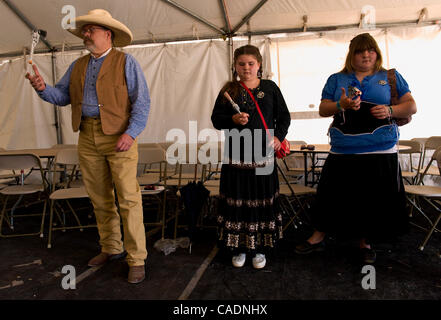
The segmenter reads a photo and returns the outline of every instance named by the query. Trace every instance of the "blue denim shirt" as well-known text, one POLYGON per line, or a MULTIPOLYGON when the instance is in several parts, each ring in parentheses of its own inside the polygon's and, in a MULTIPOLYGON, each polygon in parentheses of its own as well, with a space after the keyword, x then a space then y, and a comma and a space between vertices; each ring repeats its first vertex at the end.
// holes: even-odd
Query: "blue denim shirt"
MULTIPOLYGON (((134 57, 126 53, 125 73, 128 93, 132 108, 128 127, 125 133, 135 139, 144 129, 147 122, 150 106, 150 98, 148 86, 141 68, 139 64, 134 57)), ((83 97, 82 115, 90 117, 99 116, 98 98, 96 91, 96 80, 101 67, 106 55, 97 58, 91 57, 87 67, 83 97)), ((53 87, 46 84, 45 90, 37 92, 42 99, 46 101, 61 106, 70 105, 69 85, 71 74, 76 61, 74 61, 70 66, 60 81, 53 87)))

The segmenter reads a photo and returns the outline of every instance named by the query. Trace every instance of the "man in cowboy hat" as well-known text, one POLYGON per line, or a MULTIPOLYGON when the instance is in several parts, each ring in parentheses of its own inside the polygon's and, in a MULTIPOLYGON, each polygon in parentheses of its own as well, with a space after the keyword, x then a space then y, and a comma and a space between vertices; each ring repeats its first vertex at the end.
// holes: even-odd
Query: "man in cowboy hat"
POLYGON ((53 87, 46 84, 34 64, 35 76, 26 75, 39 96, 46 101, 62 106, 72 104, 72 127, 75 132, 79 130, 78 152, 84 183, 94 207, 100 239, 101 253, 89 261, 88 266, 99 266, 109 261, 123 256, 127 252, 126 260, 129 266, 128 283, 139 283, 145 279, 145 260, 147 255, 142 203, 140 189, 136 178, 138 154, 136 137, 144 130, 147 121, 150 105, 149 91, 142 70, 134 57, 114 49, 112 44, 121 47, 131 44, 132 34, 126 26, 113 18, 107 11, 99 9, 89 11, 87 15, 75 18, 76 29, 67 30, 81 38, 90 53, 73 62, 61 80, 53 87), (120 218, 123 223, 124 241, 121 240, 120 218), (119 212, 115 204, 115 187, 119 206, 119 212))

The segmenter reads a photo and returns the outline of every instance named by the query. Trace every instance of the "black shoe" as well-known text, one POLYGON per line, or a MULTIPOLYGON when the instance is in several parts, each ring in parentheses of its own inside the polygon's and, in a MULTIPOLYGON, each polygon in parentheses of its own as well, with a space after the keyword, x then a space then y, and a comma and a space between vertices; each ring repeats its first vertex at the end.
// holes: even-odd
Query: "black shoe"
POLYGON ((362 248, 361 251, 361 255, 362 261, 366 264, 371 264, 375 263, 376 259, 376 252, 372 249, 366 248, 362 248))
POLYGON ((323 240, 322 241, 316 244, 311 244, 307 241, 305 241, 295 247, 295 252, 298 254, 308 254, 314 252, 320 252, 325 250, 325 244, 323 240))

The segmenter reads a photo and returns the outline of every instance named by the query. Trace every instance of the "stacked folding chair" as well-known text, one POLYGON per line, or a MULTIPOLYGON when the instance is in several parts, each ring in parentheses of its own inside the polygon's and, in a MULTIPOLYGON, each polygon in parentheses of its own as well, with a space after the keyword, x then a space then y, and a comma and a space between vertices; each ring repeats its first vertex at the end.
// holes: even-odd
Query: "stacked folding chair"
MULTIPOLYGON (((426 231, 426 236, 419 249, 423 251, 427 243, 434 232, 440 232, 439 223, 441 216, 441 185, 433 186, 418 184, 420 185, 405 185, 406 197, 411 206, 411 216, 414 208, 419 214, 421 214, 424 224, 412 222, 412 224, 426 231)), ((421 174, 419 182, 423 180, 425 175, 432 164, 437 163, 438 173, 441 173, 441 147, 438 147, 433 154, 429 162, 425 167, 425 169, 421 174)))
POLYGON ((439 172, 436 166, 431 164, 433 160, 429 160, 429 163, 425 163, 428 156, 430 152, 434 152, 437 148, 441 147, 441 136, 431 136, 425 140, 424 145, 422 157, 422 161, 421 166, 419 172, 419 176, 417 184, 424 184, 424 178, 432 176, 440 176, 439 172))
POLYGON ((4 196, 2 209, 0 217, 0 237, 10 237, 38 235, 43 238, 45 213, 46 213, 47 199, 49 191, 49 185, 44 175, 40 159, 37 155, 30 153, 26 153, 20 154, 13 151, 2 151, 0 154, 0 171, 4 170, 9 171, 20 172, 18 184, 8 185, 3 185, 0 191, 0 195, 4 196), (41 216, 40 229, 35 232, 16 232, 15 223, 17 218, 31 217, 33 216, 41 216), (28 211, 35 205, 40 205, 43 201, 43 209, 41 213, 17 213, 17 209, 24 206, 28 211), (3 224, 6 223, 11 231, 7 234, 3 233, 3 224), (12 206, 10 200, 15 200, 12 206))
POLYGON ((292 224, 295 229, 296 229, 303 224, 309 222, 309 220, 307 211, 309 207, 309 201, 312 200, 316 193, 316 189, 314 188, 291 182, 280 167, 280 159, 277 159, 277 168, 282 179, 279 182, 280 188, 279 192, 281 199, 280 203, 283 214, 284 225, 283 226, 283 232, 292 224))
MULTIPOLYGON (((76 147, 60 148, 54 160, 51 171, 51 179, 50 210, 49 235, 47 248, 52 248, 52 241, 53 231, 62 230, 63 232, 70 229, 80 229, 81 232, 85 228, 96 227, 96 223, 89 222, 85 224, 81 222, 79 215, 76 213, 82 208, 78 208, 77 204, 72 205, 71 201, 77 203, 79 199, 87 199, 89 198, 86 190, 80 179, 81 175, 79 165, 78 152, 76 147), (66 213, 70 212, 76 224, 68 224, 66 213)), ((89 213, 87 218, 92 219, 91 211, 94 211, 88 199, 86 208, 89 213)))
POLYGON ((167 226, 166 210, 167 192, 167 173, 166 152, 160 145, 156 144, 154 145, 143 145, 138 148, 138 164, 143 168, 142 172, 137 178, 138 182, 140 185, 143 202, 144 214, 153 207, 157 213, 155 221, 151 221, 150 216, 145 216, 145 226, 153 226, 157 228, 147 231, 147 237, 159 230, 161 230, 161 239, 164 239, 166 224, 167 226))
POLYGON ((406 170, 402 170, 402 176, 405 182, 409 184, 416 184, 418 181, 421 165, 422 161, 423 149, 424 144, 417 140, 400 140, 399 144, 410 148, 406 150, 400 150, 399 152, 403 157, 407 157, 408 162, 405 165, 406 170))

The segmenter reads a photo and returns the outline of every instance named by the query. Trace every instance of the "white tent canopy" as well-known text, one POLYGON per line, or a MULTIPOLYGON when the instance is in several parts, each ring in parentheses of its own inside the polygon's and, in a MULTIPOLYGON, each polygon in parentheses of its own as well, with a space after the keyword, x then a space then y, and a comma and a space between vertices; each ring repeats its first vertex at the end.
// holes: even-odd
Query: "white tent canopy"
MULTIPOLYGON (((0 68, 0 147, 9 148, 48 147, 58 142, 75 143, 77 138, 70 125, 70 108, 54 107, 40 100, 24 78, 25 69, 24 48, 30 48, 32 28, 47 30, 46 42, 40 41, 34 59, 47 83, 52 84, 62 76, 70 63, 83 54, 81 41, 62 28, 61 23, 68 13, 62 7, 75 8, 75 15, 83 15, 95 8, 105 9, 130 28, 134 36, 134 45, 123 49, 139 61, 144 72, 151 92, 152 104, 147 127, 138 139, 142 142, 164 141, 171 129, 182 129, 189 137, 196 129, 196 136, 202 129, 211 128, 210 114, 219 89, 230 78, 231 50, 250 41, 258 46, 264 55, 265 75, 279 84, 292 112, 302 112, 307 105, 319 105, 321 91, 327 76, 341 68, 348 42, 357 33, 369 31, 375 36, 387 58, 385 67, 396 67, 407 79, 420 110, 423 97, 432 102, 438 89, 427 80, 427 70, 439 74, 441 67, 438 59, 441 47, 440 30, 441 0, 420 0, 374 1, 348 0, 322 1, 314 0, 129 0, 0 0, 2 35, 0 39, 0 68), (403 51, 418 47, 422 49, 421 55, 403 59, 403 51), (293 83, 297 86, 309 86, 300 90, 295 89, 293 83), (61 129, 59 138, 54 123, 61 129), (291 92, 296 92, 296 97, 290 98, 291 92)), ((296 140, 306 135, 312 143, 326 138, 326 128, 313 131, 294 121, 288 137, 296 140)), ((426 127, 420 132, 409 132, 419 123, 424 127, 418 115, 409 127, 403 127, 402 132, 411 135, 435 135, 426 127)), ((428 121, 435 121, 433 114, 427 112, 428 121)), ((329 118, 304 121, 329 121, 329 118)))
MULTIPOLYGON (((374 10, 376 24, 406 23, 418 21, 422 12, 421 22, 435 21, 441 18, 441 0, 331 0, 170 0, 95 0, 91 1, 81 0, 2 0, 0 4, 2 36, 0 40, 0 54, 11 52, 23 52, 23 47, 28 46, 30 41, 29 29, 10 7, 14 7, 36 28, 48 31, 47 40, 52 46, 60 49, 63 45, 76 47, 82 45, 82 41, 61 28, 61 22, 70 11, 62 12, 64 5, 75 9, 76 15, 83 15, 93 8, 103 8, 112 13, 113 17, 127 25, 134 35, 134 43, 160 42, 184 39, 218 38, 225 36, 233 30, 236 35, 278 33, 286 31, 303 30, 305 23, 303 17, 306 16, 306 30, 316 30, 320 28, 343 26, 359 26, 361 13, 371 14, 374 10), (243 20, 249 17, 249 27, 243 20)), ((42 49, 46 47, 42 42, 38 48, 42 49)))

